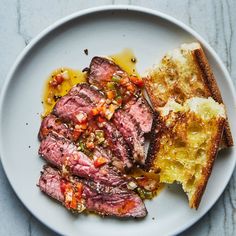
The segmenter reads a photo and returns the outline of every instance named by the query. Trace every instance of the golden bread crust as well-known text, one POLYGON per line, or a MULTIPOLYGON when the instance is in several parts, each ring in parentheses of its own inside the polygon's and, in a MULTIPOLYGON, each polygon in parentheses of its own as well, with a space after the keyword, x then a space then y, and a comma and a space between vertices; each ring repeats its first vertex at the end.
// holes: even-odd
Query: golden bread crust
MULTIPOLYGON (((223 100, 220 91, 213 73, 205 54, 202 48, 198 48, 200 49, 194 49, 193 54, 199 67, 200 74, 201 72, 204 79, 205 84, 211 92, 211 95, 214 99, 216 101, 219 103, 223 103, 223 100)), ((227 118, 225 125, 224 131, 223 133, 221 147, 225 147, 223 146, 230 147, 234 145, 232 136, 229 123, 227 118)))

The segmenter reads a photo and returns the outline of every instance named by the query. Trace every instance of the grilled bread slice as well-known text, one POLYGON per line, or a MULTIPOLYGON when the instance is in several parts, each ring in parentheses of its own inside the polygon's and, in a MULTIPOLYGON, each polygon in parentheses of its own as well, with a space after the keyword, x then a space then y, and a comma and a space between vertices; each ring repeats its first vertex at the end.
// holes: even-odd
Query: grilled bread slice
POLYGON ((216 157, 225 123, 226 117, 224 105, 216 102, 210 97, 206 98, 196 97, 188 99, 182 104, 177 103, 174 99, 169 99, 165 106, 158 108, 159 114, 155 134, 150 145, 147 163, 148 169, 155 172, 159 172, 161 182, 170 184, 174 182, 182 184, 183 189, 187 194, 189 201, 189 207, 197 209, 212 169, 214 161, 216 157))
MULTIPOLYGON (((167 102, 169 98, 173 98, 177 102, 183 104, 188 99, 194 97, 206 97, 204 98, 212 97, 219 103, 223 103, 220 91, 218 87, 212 71, 202 48, 199 43, 191 43, 189 44, 183 44, 178 48, 171 51, 165 55, 159 65, 150 70, 145 81, 146 88, 151 101, 155 109, 164 106, 167 102)), ((226 121, 224 132, 221 143, 221 147, 228 147, 233 146, 233 141, 228 121, 226 121)))

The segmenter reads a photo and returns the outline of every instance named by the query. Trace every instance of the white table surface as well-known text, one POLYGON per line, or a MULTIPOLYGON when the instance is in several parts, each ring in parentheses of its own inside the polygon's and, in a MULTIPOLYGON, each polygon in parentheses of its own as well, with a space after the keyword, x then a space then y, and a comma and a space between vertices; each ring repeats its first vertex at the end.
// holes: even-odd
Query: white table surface
MULTIPOLYGON (((227 67, 235 84, 236 84, 236 0, 234 0, 173 0, 82 0, 0 0, 0 11, 0 87, 4 80, 8 71, 18 55, 29 42, 42 30, 57 20, 74 12, 91 7, 110 4, 122 4, 137 5, 161 11, 170 15, 180 20, 190 26, 205 38, 216 51, 227 67)), ((4 173, 1 163, 0 164, 0 236, 17 235, 39 236, 57 235, 32 216, 15 195, 4 173)), ((236 235, 236 170, 224 193, 210 211, 197 223, 181 234, 183 235, 236 235)))

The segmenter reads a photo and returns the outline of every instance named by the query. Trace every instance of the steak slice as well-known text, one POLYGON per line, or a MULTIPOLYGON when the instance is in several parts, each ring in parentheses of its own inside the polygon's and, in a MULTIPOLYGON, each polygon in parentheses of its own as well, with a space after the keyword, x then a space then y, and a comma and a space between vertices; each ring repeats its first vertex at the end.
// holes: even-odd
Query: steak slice
POLYGON ((109 81, 110 81, 112 77, 115 72, 120 71, 124 73, 118 65, 117 65, 112 61, 106 58, 102 57, 94 57, 91 62, 90 64, 89 77, 88 76, 89 83, 94 85, 100 89, 103 89, 104 85, 109 81))
POLYGON ((61 190, 61 185, 62 177, 59 173, 59 171, 54 168, 50 167, 51 166, 44 165, 43 167, 43 171, 41 171, 41 175, 39 180, 38 185, 41 191, 45 192, 48 195, 54 199, 59 200, 57 201, 63 202, 64 200, 64 195, 62 191, 61 190))
POLYGON ((63 136, 68 139, 73 140, 73 135, 71 131, 66 124, 61 122, 55 115, 51 114, 50 114, 44 118, 41 123, 40 129, 38 135, 40 141, 45 138, 48 134, 52 132, 56 132, 58 134, 63 136))
POLYGON ((93 181, 101 183, 112 186, 122 186, 126 187, 129 182, 129 179, 121 176, 120 172, 113 167, 109 167, 108 165, 104 165, 98 168, 94 166, 94 161, 88 157, 83 153, 77 150, 77 147, 73 143, 66 139, 60 136, 50 133, 46 138, 42 140, 39 150, 39 154, 47 161, 56 167, 66 172, 69 172, 75 175, 93 180, 93 181))
POLYGON ((125 105, 124 110, 130 114, 133 118, 139 125, 140 128, 143 133, 150 133, 153 123, 153 113, 152 109, 144 97, 139 97, 138 99, 134 98, 132 99, 125 105))
POLYGON ((147 213, 145 206, 140 197, 135 193, 129 190, 121 189, 117 187, 113 188, 104 185, 100 185, 92 181, 84 180, 71 176, 67 179, 63 179, 61 172, 49 166, 44 166, 44 169, 41 174, 38 185, 41 191, 45 193, 51 197, 59 201, 69 209, 79 213, 86 209, 87 211, 92 212, 103 215, 108 215, 120 217, 145 217, 147 213))
POLYGON ((132 157, 136 163, 143 165, 145 164, 144 142, 144 138, 143 133, 140 128, 139 126, 130 114, 125 111, 121 109, 120 109, 114 114, 113 118, 113 122, 124 138, 128 145, 131 151, 132 155, 132 157))
POLYGON ((94 212, 98 212, 103 215, 111 215, 121 217, 135 217, 139 218, 144 217, 148 214, 145 206, 143 202, 139 196, 134 192, 130 190, 124 189, 117 187, 114 188, 102 185, 98 185, 97 183, 90 181, 86 181, 82 182, 85 184, 84 192, 83 192, 86 198, 86 206, 88 210, 94 212))
POLYGON ((96 104, 98 104, 103 97, 104 99, 104 95, 98 90, 93 86, 92 86, 87 83, 80 83, 75 86, 69 91, 68 95, 75 96, 83 96, 88 98, 91 103, 96 104))
POLYGON ((109 145, 109 148, 112 150, 113 154, 121 160, 125 169, 129 170, 133 165, 130 159, 130 150, 127 144, 124 139, 124 138, 120 132, 112 123, 108 122, 103 122, 102 127, 104 131, 105 135, 106 138, 109 145))
POLYGON ((78 121, 77 117, 80 113, 84 113, 88 115, 92 112, 91 111, 94 107, 94 106, 86 96, 69 95, 65 95, 57 101, 56 105, 55 105, 53 110, 53 114, 60 118, 62 120, 69 123, 70 122, 77 123, 78 121))

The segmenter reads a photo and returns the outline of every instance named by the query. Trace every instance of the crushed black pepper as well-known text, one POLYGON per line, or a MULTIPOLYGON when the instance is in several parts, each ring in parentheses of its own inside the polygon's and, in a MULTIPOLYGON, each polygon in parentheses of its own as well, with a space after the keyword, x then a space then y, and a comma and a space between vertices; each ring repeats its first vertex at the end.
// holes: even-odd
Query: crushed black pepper
POLYGON ((28 125, 28 123, 25 124, 28 125))
POLYGON ((84 49, 84 52, 87 56, 88 54, 88 49, 84 49))
POLYGON ((89 68, 87 67, 83 69, 82 72, 89 72, 89 68))
POLYGON ((54 95, 53 98, 55 102, 63 96, 54 95))
POLYGON ((137 59, 135 58, 131 58, 131 62, 136 63, 137 61, 137 59))

